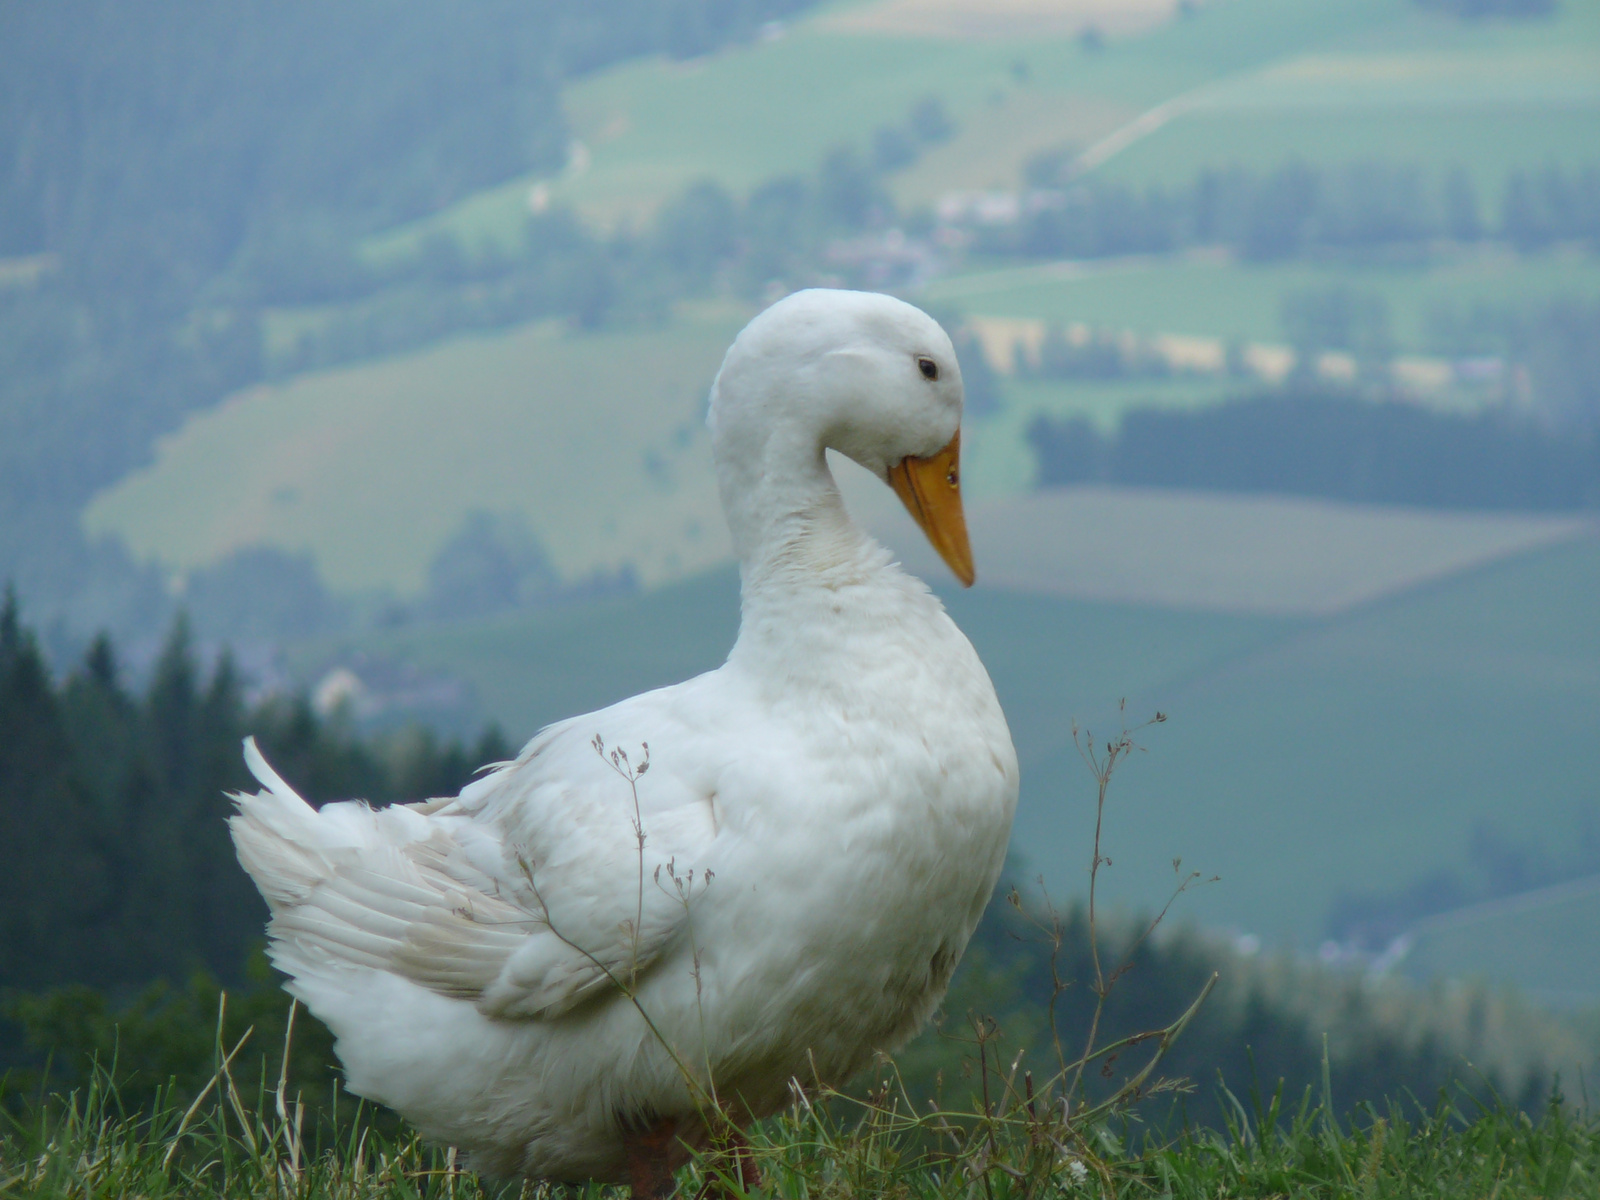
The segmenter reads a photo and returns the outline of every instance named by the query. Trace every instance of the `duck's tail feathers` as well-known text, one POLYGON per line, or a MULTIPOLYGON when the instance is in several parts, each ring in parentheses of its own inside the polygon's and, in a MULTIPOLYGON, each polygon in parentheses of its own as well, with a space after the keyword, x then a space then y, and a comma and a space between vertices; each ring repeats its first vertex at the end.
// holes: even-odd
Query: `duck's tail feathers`
POLYGON ((244 740, 244 761, 264 790, 255 794, 231 793, 237 812, 228 821, 239 861, 256 884, 274 914, 284 907, 302 903, 333 868, 328 855, 343 839, 329 838, 328 822, 320 821, 318 812, 289 787, 265 760, 252 736, 244 740))

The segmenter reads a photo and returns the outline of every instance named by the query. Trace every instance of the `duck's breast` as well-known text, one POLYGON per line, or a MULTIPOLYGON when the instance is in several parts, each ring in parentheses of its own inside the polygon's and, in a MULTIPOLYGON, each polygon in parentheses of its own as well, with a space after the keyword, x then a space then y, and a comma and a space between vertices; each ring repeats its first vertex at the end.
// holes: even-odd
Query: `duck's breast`
POLYGON ((850 671, 822 687, 793 686, 776 703, 752 704, 763 713, 762 729, 723 767, 719 874, 698 917, 704 979, 725 1023, 731 1068, 744 1052, 758 1059, 797 1053, 809 1056, 826 1077, 841 1078, 912 1034, 936 1005, 992 892, 1004 859, 1017 793, 1016 755, 991 684, 969 643, 937 607, 913 637, 867 639, 861 652, 849 655, 850 671))

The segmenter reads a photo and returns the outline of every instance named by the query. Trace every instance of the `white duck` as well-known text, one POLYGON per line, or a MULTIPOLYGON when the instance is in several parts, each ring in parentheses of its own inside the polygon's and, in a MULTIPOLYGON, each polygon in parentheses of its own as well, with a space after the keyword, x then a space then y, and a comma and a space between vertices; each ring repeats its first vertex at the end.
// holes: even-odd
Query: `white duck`
POLYGON ((1008 728, 983 665, 937 599, 848 518, 823 452, 832 447, 892 484, 958 577, 973 580, 956 470, 963 385, 949 337, 919 309, 884 295, 814 289, 787 297, 753 320, 732 344, 713 387, 709 420, 721 495, 742 569, 742 627, 726 663, 715 671, 543 729, 518 756, 449 799, 375 809, 357 801, 311 809, 246 743, 246 759, 265 791, 239 796, 231 827, 240 860, 271 906, 272 955, 294 994, 333 1030, 350 1090, 398 1110, 430 1138, 464 1148, 488 1174, 631 1181, 637 1195, 664 1195, 689 1147, 707 1144, 711 1095, 736 1124, 770 1114, 786 1103, 790 1079, 841 1081, 913 1034, 938 1003, 1002 869, 1019 776, 1008 728))

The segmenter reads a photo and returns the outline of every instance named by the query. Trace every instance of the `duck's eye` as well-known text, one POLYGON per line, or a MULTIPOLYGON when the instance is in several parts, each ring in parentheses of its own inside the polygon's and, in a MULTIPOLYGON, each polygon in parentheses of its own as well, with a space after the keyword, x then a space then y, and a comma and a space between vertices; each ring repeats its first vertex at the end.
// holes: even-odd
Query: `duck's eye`
POLYGON ((936 362, 930 357, 923 356, 918 358, 918 366, 923 376, 929 380, 936 380, 938 376, 938 367, 936 362))

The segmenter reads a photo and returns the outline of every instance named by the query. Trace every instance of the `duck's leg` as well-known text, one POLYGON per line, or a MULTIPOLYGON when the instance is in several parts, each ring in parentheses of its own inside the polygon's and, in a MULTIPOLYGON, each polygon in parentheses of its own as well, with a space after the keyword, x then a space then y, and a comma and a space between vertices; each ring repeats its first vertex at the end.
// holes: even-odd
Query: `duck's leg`
POLYGON ((675 1161, 679 1158, 677 1140, 677 1121, 667 1117, 640 1131, 624 1134, 624 1146, 633 1200, 667 1200, 675 1188, 675 1161))
MULTIPOLYGON (((762 1183, 762 1176, 749 1141, 740 1129, 730 1122, 727 1126, 718 1149, 732 1169, 727 1173, 745 1195, 753 1195, 762 1183)), ((736 1192, 724 1183, 721 1175, 712 1175, 707 1180, 696 1200, 738 1200, 736 1192)))

